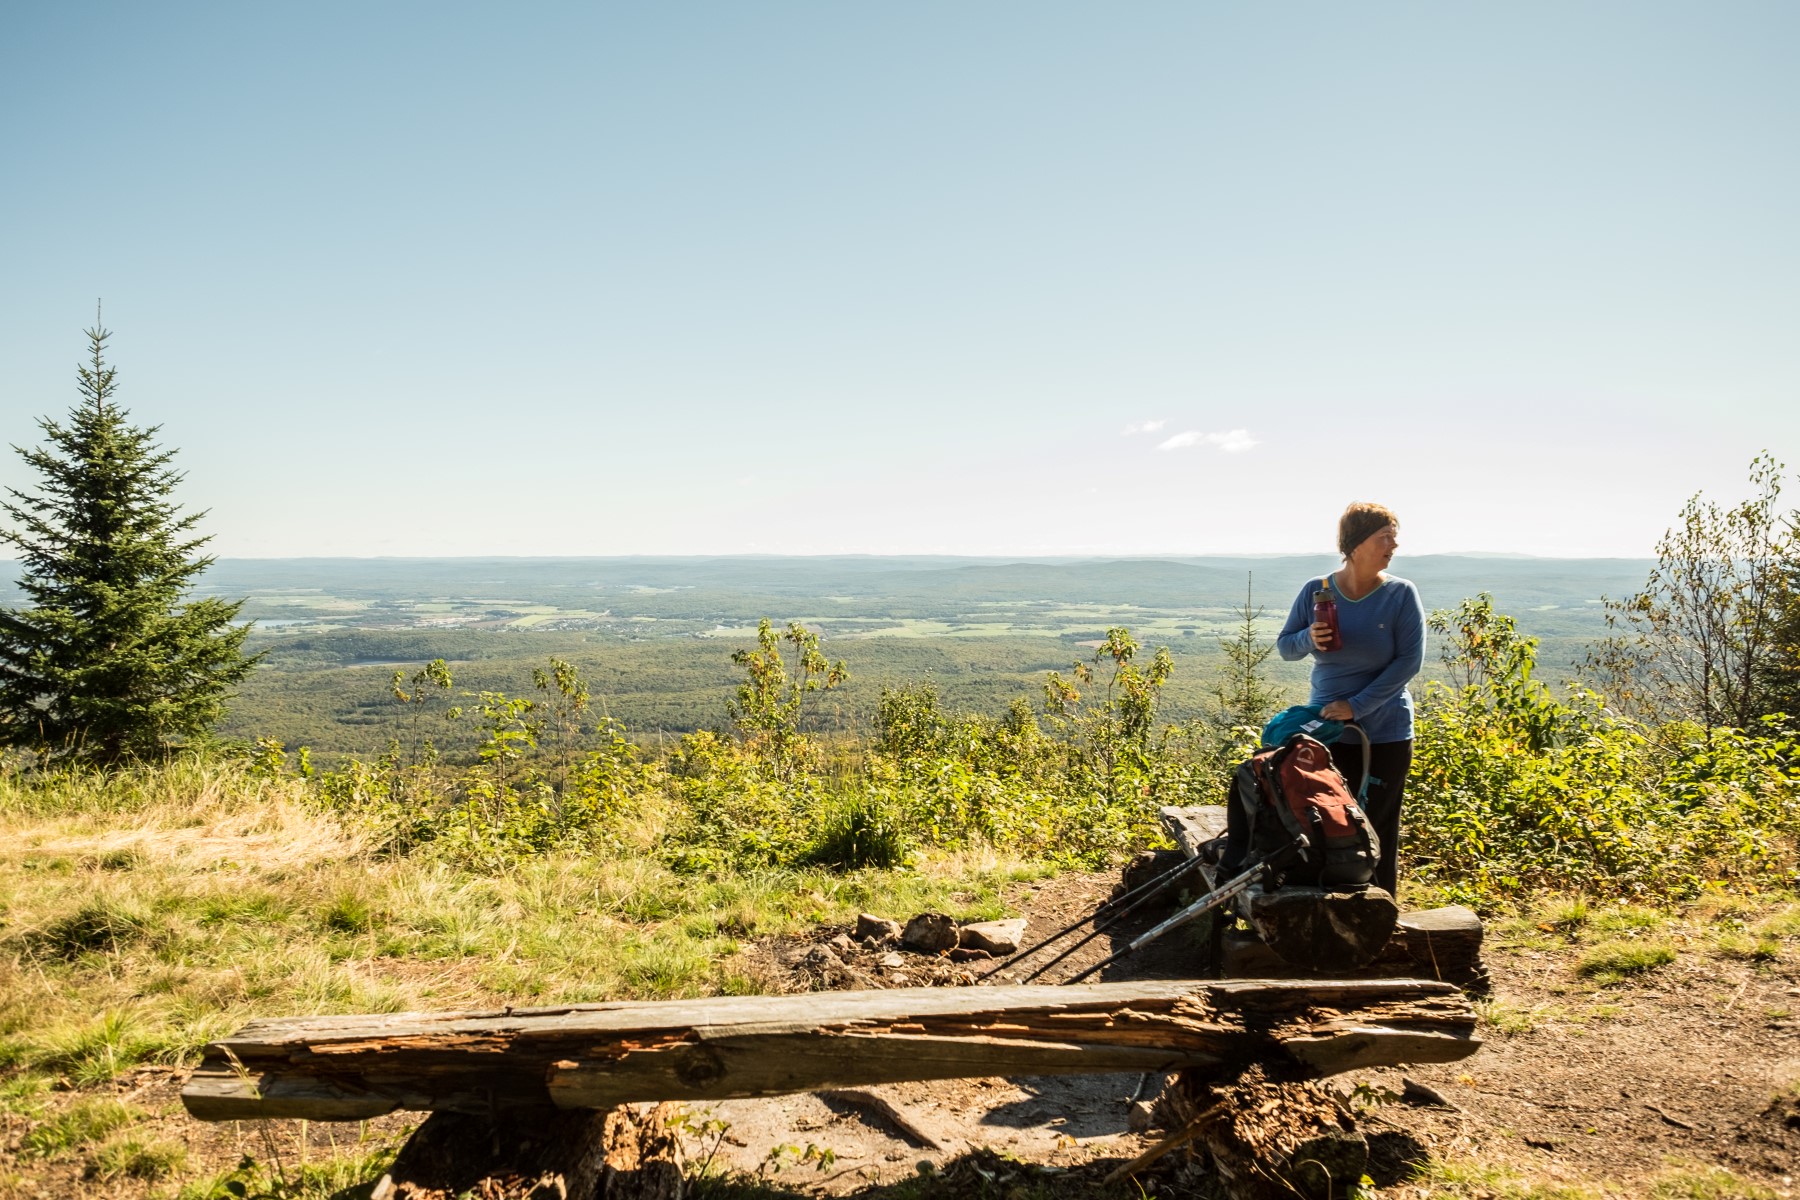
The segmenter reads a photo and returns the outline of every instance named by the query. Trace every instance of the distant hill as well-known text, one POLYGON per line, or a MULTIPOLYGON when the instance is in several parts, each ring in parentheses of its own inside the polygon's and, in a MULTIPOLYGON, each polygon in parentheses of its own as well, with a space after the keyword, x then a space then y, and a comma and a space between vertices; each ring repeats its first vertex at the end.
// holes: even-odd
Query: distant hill
MULTIPOLYGON (((801 620, 822 634, 829 656, 850 660, 853 682, 819 706, 830 729, 867 729, 882 687, 933 678, 954 710, 998 713, 1015 698, 1040 699, 1044 672, 1086 657, 1109 625, 1128 625, 1146 647, 1169 646, 1178 663, 1163 712, 1176 720, 1204 711, 1220 661, 1219 638, 1236 631, 1247 582, 1253 582, 1261 636, 1272 636, 1302 584, 1337 564, 1322 556, 1172 558, 732 557, 221 560, 204 579, 207 592, 248 599, 243 614, 259 624, 252 644, 268 655, 235 702, 224 732, 243 739, 268 734, 327 753, 377 753, 399 720, 385 689, 387 676, 440 656, 452 662, 460 689, 528 690, 531 669, 553 654, 577 663, 608 711, 654 738, 719 722, 736 673, 730 652, 752 643, 757 619, 801 620)), ((1449 607, 1484 590, 1542 644, 1543 677, 1562 678, 1604 628, 1599 598, 1629 594, 1646 578, 1649 560, 1584 560, 1442 555, 1405 558, 1398 571, 1418 584, 1428 607, 1449 607)), ((1270 675, 1292 695, 1304 686, 1305 665, 1270 660, 1270 675)), ((440 729, 447 749, 470 750, 473 729, 440 729)))
MULTIPOLYGON (((1331 556, 1168 558, 970 558, 931 556, 512 558, 374 558, 220 559, 202 581, 206 593, 252 598, 245 615, 267 622, 389 628, 422 605, 500 605, 495 614, 511 611, 565 628, 601 617, 558 616, 564 612, 682 626, 638 632, 693 633, 696 622, 732 626, 762 615, 990 623, 1006 615, 1063 605, 1150 609, 1205 618, 1243 604, 1247 578, 1254 581, 1254 600, 1273 616, 1284 612, 1303 582, 1337 565, 1331 556)), ((1484 590, 1504 612, 1545 614, 1533 622, 1554 635, 1598 608, 1601 595, 1624 596, 1643 584, 1651 559, 1576 559, 1475 555, 1403 556, 1396 571, 1417 583, 1428 607, 1449 607, 1484 590)), ((17 604, 16 562, 0 562, 0 588, 17 604)), ((447 612, 436 623, 459 623, 455 612, 447 612)))

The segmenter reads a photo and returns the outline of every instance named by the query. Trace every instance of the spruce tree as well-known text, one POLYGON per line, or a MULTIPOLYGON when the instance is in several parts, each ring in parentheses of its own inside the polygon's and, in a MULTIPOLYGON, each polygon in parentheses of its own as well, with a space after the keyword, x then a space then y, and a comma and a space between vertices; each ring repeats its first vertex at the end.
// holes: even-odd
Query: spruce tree
POLYGON ((35 495, 12 487, 0 505, 15 527, 0 530, 0 542, 20 551, 20 587, 30 603, 22 608, 0 608, 0 743, 26 748, 51 761, 115 762, 152 757, 204 740, 222 712, 223 701, 256 662, 241 652, 248 629, 233 622, 242 603, 189 596, 192 584, 214 561, 197 553, 209 539, 191 535, 203 512, 183 514, 170 497, 183 476, 169 466, 175 453, 156 446, 157 427, 135 428, 113 400, 117 372, 105 362, 106 329, 88 329, 92 363, 77 368, 81 399, 64 424, 42 418, 46 444, 35 450, 16 449, 42 480, 35 495))

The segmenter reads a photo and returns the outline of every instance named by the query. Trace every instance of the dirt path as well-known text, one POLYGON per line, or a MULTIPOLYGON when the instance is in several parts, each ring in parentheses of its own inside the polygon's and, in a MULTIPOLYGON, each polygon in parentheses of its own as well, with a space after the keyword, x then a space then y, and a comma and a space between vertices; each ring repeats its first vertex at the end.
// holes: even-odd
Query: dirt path
MULTIPOLYGON (((1506 1186, 1585 1187, 1599 1195, 1647 1196, 1660 1186, 1671 1196, 1796 1196, 1800 1185, 1800 946, 1789 940, 1777 958, 1759 961, 1726 957, 1713 947, 1706 924, 1697 919, 1660 931, 1678 947, 1674 962, 1603 988, 1577 974, 1578 947, 1543 930, 1490 930, 1491 998, 1484 1003, 1483 1050, 1463 1063, 1343 1077, 1334 1084, 1369 1111, 1364 1122, 1377 1148, 1380 1196, 1507 1196, 1506 1186), (1448 1176, 1433 1183, 1407 1181, 1427 1158, 1452 1165, 1448 1176), (1399 1100, 1408 1078, 1438 1094, 1449 1106, 1399 1100)), ((1158 1137, 1129 1130, 1130 1100, 1161 1082, 1132 1076, 968 1080, 883 1087, 879 1093, 938 1145, 931 1147, 867 1106, 810 1096, 730 1102, 695 1111, 695 1119, 728 1125, 694 1141, 698 1154, 796 1192, 846 1193, 913 1175, 922 1162, 940 1171, 980 1147, 1031 1162, 1067 1167, 1129 1159, 1158 1137)), ((1032 916, 1034 939, 1093 910, 1114 883, 1113 875, 1068 875, 1020 892, 1014 903, 1032 916)), ((1178 934, 1115 977, 1177 977, 1193 973, 1195 947, 1178 934)), ((1107 935, 1044 979, 1056 983, 1112 950, 1107 935)), ((1204 1181, 1163 1179, 1167 1194, 1204 1192, 1204 1181)))

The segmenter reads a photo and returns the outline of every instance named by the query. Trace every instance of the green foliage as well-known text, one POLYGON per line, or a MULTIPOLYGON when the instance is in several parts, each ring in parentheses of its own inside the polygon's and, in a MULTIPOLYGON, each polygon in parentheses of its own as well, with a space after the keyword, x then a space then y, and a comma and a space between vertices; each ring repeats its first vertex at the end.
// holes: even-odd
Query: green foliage
POLYGON ((820 815, 819 829, 805 857, 811 864, 840 869, 893 869, 909 864, 914 850, 909 815, 891 793, 873 786, 830 798, 820 815))
POLYGON ((801 725, 805 701, 812 692, 834 690, 850 677, 844 661, 828 662, 821 649, 819 637, 799 622, 790 622, 785 632, 778 635, 766 617, 759 622, 756 649, 733 652, 732 661, 745 669, 746 677, 738 686, 729 710, 748 748, 785 780, 815 764, 812 746, 801 725), (783 642, 793 649, 793 665, 784 660, 783 642))
POLYGON ((23 569, 18 583, 30 606, 0 610, 0 744, 24 748, 47 760, 107 763, 157 756, 206 738, 222 713, 224 699, 255 663, 241 654, 248 627, 234 624, 240 605, 215 598, 188 598, 193 583, 213 562, 197 553, 208 539, 190 536, 202 513, 182 514, 169 498, 182 476, 169 467, 174 452, 157 449, 154 428, 135 428, 112 400, 117 372, 103 361, 107 330, 90 328, 91 364, 77 368, 82 399, 65 424, 41 420, 49 447, 20 453, 41 478, 39 493, 8 489, 12 500, 0 504, 18 528, 0 531, 0 542, 18 549, 23 569))
POLYGON ((1156 706, 1175 668, 1169 652, 1160 649, 1146 668, 1135 662, 1140 646, 1125 627, 1110 628, 1091 661, 1075 663, 1069 678, 1054 670, 1046 675, 1044 718, 1019 699, 996 720, 978 716, 950 717, 941 710, 935 687, 929 684, 884 692, 868 777, 928 844, 947 846, 981 843, 1060 862, 1099 864, 1130 848, 1159 842, 1158 806, 1214 799, 1223 768, 1220 741, 1208 727, 1158 725, 1156 706))
POLYGON ((1579 690, 1560 701, 1533 678, 1535 641, 1518 636, 1510 619, 1494 613, 1486 596, 1431 616, 1446 664, 1468 682, 1458 689, 1429 685, 1418 722, 1415 760, 1407 798, 1407 851, 1417 878, 1480 903, 1527 891, 1577 889, 1596 895, 1693 896, 1708 882, 1724 879, 1781 881, 1792 878, 1800 819, 1800 764, 1794 743, 1769 723, 1748 730, 1709 729, 1681 722, 1647 728, 1612 714, 1596 694, 1579 690))
POLYGON ((402 853, 428 844, 440 852, 472 861, 497 862, 563 847, 618 848, 624 843, 626 815, 658 788, 661 769, 646 762, 615 720, 603 717, 588 733, 579 720, 588 707, 588 688, 572 665, 552 657, 548 669, 533 672, 541 698, 516 697, 492 688, 463 696, 472 702, 442 708, 444 721, 474 721, 481 732, 473 763, 459 768, 445 764, 420 722, 427 705, 455 687, 447 664, 437 659, 407 680, 403 671, 394 674, 390 694, 406 708, 411 744, 391 743, 388 753, 372 765, 355 759, 317 777, 313 794, 328 807, 363 821, 386 853, 402 853), (539 744, 547 726, 553 739, 547 756, 539 744))
MULTIPOLYGON (((1265 655, 1247 602, 1214 719, 1177 725, 1159 720, 1159 702, 1176 669, 1166 650, 1143 663, 1139 641, 1124 627, 1111 627, 1090 659, 1045 675, 1045 713, 1018 699, 997 717, 949 713, 932 678, 883 689, 868 742, 829 741, 803 729, 806 696, 840 681, 812 635, 793 623, 785 641, 765 619, 756 648, 732 656, 745 673, 731 707, 737 734, 686 733, 666 756, 647 754, 616 721, 581 722, 593 701, 578 671, 562 659, 534 672, 534 699, 486 687, 442 715, 482 730, 470 761, 454 766, 434 753, 416 715, 419 695, 443 696, 454 683, 442 661, 393 686, 414 745, 319 776, 312 791, 329 806, 368 821, 389 853, 425 848, 475 863, 497 864, 569 846, 611 854, 635 848, 688 875, 816 866, 845 870, 903 865, 921 851, 989 847, 1054 863, 1097 865, 1160 840, 1159 807, 1222 800, 1232 768, 1251 751, 1270 692, 1259 673, 1265 655)), ((1450 686, 1428 686, 1421 706, 1404 847, 1409 877, 1483 907, 1542 891, 1659 899, 1690 897, 1718 881, 1791 882, 1800 832, 1800 766, 1792 740, 1769 722, 1744 732, 1675 722, 1649 727, 1618 716, 1592 691, 1556 695, 1536 677, 1537 644, 1485 594, 1431 616, 1450 686)))
POLYGON ((939 689, 933 680, 928 677, 920 683, 882 689, 876 711, 876 751, 892 760, 933 755, 943 751, 952 733, 952 723, 943 710, 939 689))
POLYGON ((822 806, 825 791, 818 777, 804 773, 792 779, 779 779, 768 763, 748 748, 706 731, 684 736, 668 767, 675 801, 675 816, 664 838, 663 855, 678 870, 699 871, 788 865, 803 857, 807 846, 809 817, 822 806))
POLYGON ((1657 721, 1688 719, 1706 728, 1750 729, 1760 718, 1780 710, 1790 692, 1778 697, 1770 691, 1794 674, 1790 581, 1800 566, 1800 527, 1778 509, 1784 465, 1765 452, 1751 461, 1749 473, 1755 496, 1727 509, 1695 494, 1657 545, 1657 561, 1641 591, 1606 605, 1611 636, 1594 646, 1587 664, 1609 695, 1635 713, 1657 721))
MULTIPOLYGON (((1779 577, 1779 589, 1774 601, 1775 611, 1769 635, 1770 652, 1757 663, 1757 685, 1762 695, 1762 706, 1769 712, 1787 714, 1791 724, 1800 725, 1800 553, 1783 564, 1779 577)), ((1789 514, 1786 535, 1789 546, 1800 546, 1800 515, 1789 514)))

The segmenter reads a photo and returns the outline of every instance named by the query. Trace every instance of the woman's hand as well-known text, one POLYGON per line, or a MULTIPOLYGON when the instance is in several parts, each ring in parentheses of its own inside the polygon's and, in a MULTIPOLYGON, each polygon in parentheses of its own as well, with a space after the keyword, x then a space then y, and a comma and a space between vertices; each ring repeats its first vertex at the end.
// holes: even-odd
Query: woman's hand
POLYGON ((1354 720, 1354 711, 1347 701, 1337 700, 1326 703, 1320 710, 1320 714, 1324 719, 1342 722, 1354 720))
POLYGON ((1316 621, 1310 627, 1310 634, 1314 649, 1323 652, 1333 649, 1333 639, 1330 625, 1323 621, 1316 621))

